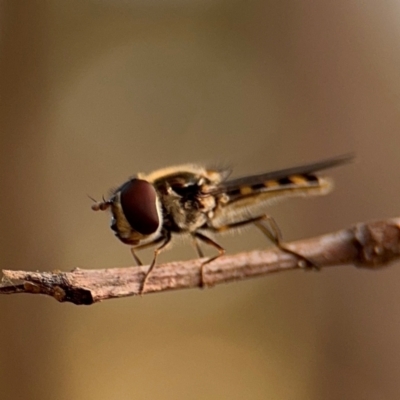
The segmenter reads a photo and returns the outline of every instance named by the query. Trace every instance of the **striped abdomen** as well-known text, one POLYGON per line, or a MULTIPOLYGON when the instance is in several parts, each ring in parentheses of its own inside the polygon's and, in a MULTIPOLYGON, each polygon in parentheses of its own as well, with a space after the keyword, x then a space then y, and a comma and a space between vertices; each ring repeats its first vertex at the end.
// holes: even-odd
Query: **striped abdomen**
POLYGON ((322 178, 312 174, 298 174, 276 179, 270 179, 260 182, 249 184, 244 183, 236 188, 227 188, 225 195, 225 203, 230 203, 244 200, 247 198, 253 198, 253 200, 260 200, 291 195, 314 195, 327 193, 332 187, 331 182, 324 178, 322 178))
POLYGON ((242 220, 244 218, 249 218, 259 216, 266 213, 266 207, 274 201, 277 200, 295 196, 310 196, 327 194, 333 187, 332 182, 328 178, 317 176, 314 172, 345 163, 352 159, 348 156, 343 157, 303 166, 235 179, 223 183, 218 189, 216 194, 218 204, 213 218, 212 225, 216 227, 224 224, 242 220))

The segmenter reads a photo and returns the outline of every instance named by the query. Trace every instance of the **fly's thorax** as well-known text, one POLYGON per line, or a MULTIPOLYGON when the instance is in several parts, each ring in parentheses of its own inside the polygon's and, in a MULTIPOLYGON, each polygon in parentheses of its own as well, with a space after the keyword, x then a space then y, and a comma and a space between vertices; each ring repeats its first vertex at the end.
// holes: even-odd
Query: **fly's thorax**
POLYGON ((164 210, 164 221, 178 233, 189 232, 193 232, 204 225, 215 208, 216 204, 214 196, 210 195, 199 195, 200 189, 188 187, 178 193, 171 188, 170 188, 164 193, 159 193, 164 210))
POLYGON ((153 238, 157 237, 161 229, 163 220, 160 201, 157 193, 152 184, 144 180, 133 178, 120 187, 115 193, 111 199, 111 209, 112 215, 111 228, 122 242, 133 245, 143 242, 151 241, 153 238))
POLYGON ((205 168, 204 166, 193 164, 184 164, 160 169, 147 174, 141 173, 137 174, 138 178, 147 180, 149 182, 157 184, 161 182, 174 180, 175 177, 183 178, 187 183, 199 183, 202 179, 213 185, 217 184, 224 180, 229 174, 230 170, 223 169, 219 170, 217 169, 205 168))
POLYGON ((158 170, 147 175, 139 174, 138 177, 152 183, 157 191, 163 209, 164 225, 166 229, 177 233, 192 232, 205 224, 216 206, 215 198, 212 194, 213 190, 229 175, 229 170, 208 169, 198 165, 188 164, 158 170))

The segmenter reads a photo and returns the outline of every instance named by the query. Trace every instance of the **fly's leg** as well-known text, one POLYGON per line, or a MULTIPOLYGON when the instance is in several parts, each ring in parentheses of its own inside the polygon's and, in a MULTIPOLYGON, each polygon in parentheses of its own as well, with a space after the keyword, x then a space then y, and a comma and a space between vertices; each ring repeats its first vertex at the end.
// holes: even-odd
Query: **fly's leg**
POLYGON ((283 241, 281 231, 274 218, 268 215, 262 215, 258 221, 254 221, 254 225, 262 232, 266 235, 268 239, 278 247, 282 251, 295 256, 305 263, 305 265, 300 265, 306 268, 320 270, 320 267, 308 258, 294 251, 287 247, 283 241), (267 222, 270 228, 269 228, 262 222, 267 222))
POLYGON ((197 253, 199 257, 199 258, 203 258, 204 256, 204 254, 199 244, 197 239, 196 238, 195 234, 192 234, 192 237, 195 248, 197 253))
POLYGON ((157 244, 162 242, 165 240, 165 236, 162 235, 153 241, 149 243, 144 244, 131 247, 131 252, 137 266, 142 266, 143 264, 137 255, 136 252, 138 250, 146 249, 147 248, 152 247, 157 244))
MULTIPOLYGON (((219 227, 208 227, 207 229, 213 232, 218 233, 224 232, 228 230, 242 227, 251 224, 253 224, 266 235, 269 240, 274 244, 282 251, 292 255, 298 258, 302 261, 306 268, 310 268, 319 270, 321 268, 312 261, 306 257, 292 250, 285 245, 282 238, 282 234, 275 220, 270 216, 265 214, 257 217, 252 218, 242 221, 234 223, 219 227), (269 224, 270 228, 269 228, 264 224, 262 224, 266 222, 269 224)), ((215 258, 207 261, 206 263, 215 259, 215 258)), ((220 255, 216 256, 219 257, 220 255)), ((202 275, 203 278, 203 272, 202 275)))
POLYGON ((151 265, 146 273, 139 290, 139 294, 143 293, 147 279, 155 265, 158 254, 166 247, 171 240, 171 235, 167 232, 162 232, 162 235, 150 243, 145 244, 131 247, 131 252, 133 257, 135 261, 138 266, 142 266, 143 265, 141 261, 134 251, 140 250, 152 247, 157 244, 162 243, 159 247, 154 250, 154 256, 151 265))
POLYGON ((158 257, 159 253, 163 251, 171 241, 171 234, 167 232, 165 232, 163 237, 158 241, 156 242, 161 242, 163 238, 164 239, 164 241, 159 247, 154 250, 154 256, 151 264, 146 273, 139 291, 139 294, 143 294, 147 280, 150 274, 156 263, 157 255, 158 257))
POLYGON ((204 276, 204 269, 205 265, 211 262, 225 254, 225 249, 213 240, 210 238, 201 233, 197 232, 193 233, 193 235, 195 242, 196 248, 200 257, 203 257, 203 253, 196 239, 198 239, 203 242, 207 244, 212 246, 217 249, 219 253, 215 256, 208 259, 204 262, 201 264, 200 271, 200 287, 204 287, 206 286, 204 276))
MULTIPOLYGON (((203 257, 203 253, 200 248, 195 238, 197 238, 207 244, 211 245, 216 248, 220 252, 217 255, 205 261, 201 266, 201 277, 200 286, 202 287, 206 286, 204 277, 205 279, 204 269, 205 265, 211 262, 225 254, 225 249, 217 243, 203 234, 196 232, 193 235, 195 241, 195 245, 198 253, 200 257, 203 257)), ((207 231, 208 230, 214 233, 221 233, 231 229, 239 228, 243 226, 263 220, 265 216, 261 216, 238 222, 226 225, 219 227, 207 227, 207 231)))
POLYGON ((135 249, 135 247, 131 247, 131 253, 134 259, 137 266, 141 266, 143 265, 141 261, 137 255, 136 256, 135 250, 138 250, 137 246, 135 249))

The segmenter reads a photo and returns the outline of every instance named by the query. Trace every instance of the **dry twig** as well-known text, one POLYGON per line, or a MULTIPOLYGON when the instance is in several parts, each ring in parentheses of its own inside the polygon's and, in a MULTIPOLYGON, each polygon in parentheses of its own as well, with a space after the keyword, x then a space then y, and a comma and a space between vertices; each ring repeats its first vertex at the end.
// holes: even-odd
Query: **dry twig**
MULTIPOLYGON (((70 272, 36 272, 3 270, 3 279, 0 288, 0 294, 31 293, 50 295, 61 302, 70 302, 80 305, 89 305, 104 300, 138 294, 147 267, 133 267, 98 270, 87 270, 75 269, 70 272)), ((384 266, 400 257, 400 218, 359 224, 347 229, 317 237, 288 244, 291 249, 313 261, 316 265, 323 267, 350 264, 360 267, 374 269, 384 266)), ((263 251, 255 251, 222 257, 206 266, 205 277, 209 286, 227 282, 240 280, 276 272, 301 268, 298 258, 275 248, 263 251)), ((197 259, 181 262, 174 262, 157 266, 149 277, 144 294, 168 290, 199 287, 200 283, 200 266, 203 259, 197 259)))

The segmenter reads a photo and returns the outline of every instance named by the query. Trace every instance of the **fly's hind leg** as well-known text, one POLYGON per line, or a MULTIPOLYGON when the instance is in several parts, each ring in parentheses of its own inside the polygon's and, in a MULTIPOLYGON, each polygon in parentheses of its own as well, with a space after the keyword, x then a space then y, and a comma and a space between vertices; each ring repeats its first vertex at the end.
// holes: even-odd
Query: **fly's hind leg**
MULTIPOLYGON (((229 230, 243 227, 250 224, 253 224, 265 234, 271 242, 277 246, 280 250, 289 254, 293 255, 301 260, 306 268, 320 269, 317 265, 306 257, 292 250, 285 245, 283 241, 281 232, 275 220, 270 215, 261 215, 261 216, 250 218, 246 220, 237 222, 223 226, 217 227, 207 227, 207 230, 214 233, 221 233, 229 230), (269 223, 270 229, 264 224, 265 222, 269 223)), ((193 236, 198 254, 201 258, 203 254, 196 240, 197 239, 216 248, 220 253, 202 263, 200 272, 201 274, 201 279, 200 283, 201 287, 205 287, 205 279, 204 269, 205 265, 224 255, 225 249, 208 237, 196 231, 193 236)))
POLYGON ((312 261, 306 257, 294 251, 287 247, 283 241, 281 232, 275 220, 270 216, 265 214, 257 217, 250 218, 246 220, 241 221, 219 227, 209 227, 208 229, 213 232, 218 233, 227 231, 231 229, 240 228, 250 224, 253 224, 266 235, 269 240, 274 244, 282 251, 295 256, 300 260, 305 268, 310 268, 320 270, 319 266, 312 261), (269 224, 269 229, 266 224, 267 223, 269 224))
POLYGON ((320 270, 320 267, 307 257, 296 252, 287 247, 283 241, 281 231, 279 227, 274 218, 268 215, 262 215, 259 220, 254 222, 254 225, 262 232, 266 235, 268 239, 278 247, 282 251, 295 256, 303 262, 299 266, 313 269, 320 270), (267 227, 265 223, 269 223, 269 228, 267 227))

